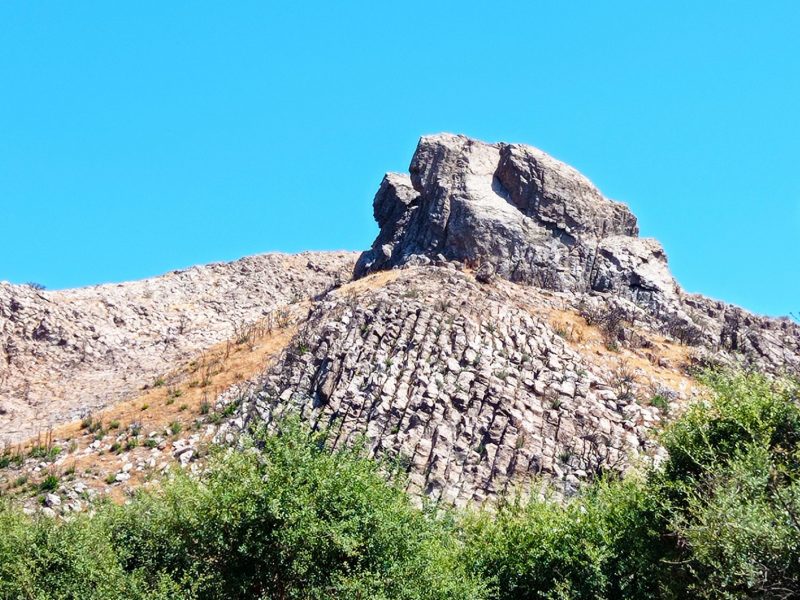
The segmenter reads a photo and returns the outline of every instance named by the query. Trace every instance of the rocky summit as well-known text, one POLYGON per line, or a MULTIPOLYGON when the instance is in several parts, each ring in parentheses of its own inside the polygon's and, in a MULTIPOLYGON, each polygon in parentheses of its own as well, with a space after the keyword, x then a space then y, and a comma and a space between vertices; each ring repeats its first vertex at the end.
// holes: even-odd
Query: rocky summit
MULTIPOLYGON (((665 420, 701 392, 692 367, 713 364, 751 366, 775 375, 800 373, 800 326, 790 320, 756 316, 740 308, 683 291, 670 272, 665 252, 657 241, 638 237, 637 220, 626 205, 608 199, 578 171, 528 145, 482 142, 458 135, 442 134, 422 137, 406 174, 388 173, 374 198, 374 215, 380 230, 371 248, 361 254, 329 253, 252 257, 228 264, 199 267, 140 282, 57 292, 4 284, 0 285, 0 438, 10 447, 47 430, 47 441, 72 453, 49 456, 56 466, 79 456, 84 474, 71 485, 103 494, 133 487, 173 461, 186 468, 201 469, 203 444, 236 444, 241 432, 291 413, 328 432, 333 447, 362 441, 372 455, 388 459, 408 472, 409 491, 454 505, 480 504, 512 489, 533 489, 530 483, 545 481, 567 496, 601 473, 659 461, 663 454, 654 434, 665 420)), ((16 466, 35 479, 43 470, 40 452, 16 466)), ((77 498, 74 488, 56 492, 77 498)))
POLYGON ((421 138, 407 174, 386 174, 374 199, 374 216, 381 230, 371 249, 360 256, 356 266, 355 277, 394 267, 455 262, 476 269, 478 278, 488 280, 495 276, 548 290, 631 301, 642 319, 659 323, 659 327, 711 347, 744 354, 747 360, 770 370, 798 369, 798 327, 787 320, 761 319, 734 306, 683 292, 669 271, 666 254, 657 240, 638 238, 637 220, 626 205, 608 199, 581 173, 531 146, 503 143, 489 144, 458 135, 440 134, 421 138))
POLYGON ((453 260, 479 266, 510 280, 561 291, 610 291, 641 304, 656 306, 670 303, 676 295, 677 287, 667 268, 665 253, 657 242, 638 238, 637 220, 625 205, 606 199, 589 180, 575 170, 532 147, 516 144, 488 144, 465 137, 445 134, 421 138, 407 175, 387 174, 374 201, 374 213, 381 230, 371 250, 361 255, 356 270, 356 275, 410 263, 423 263, 427 260, 453 260))

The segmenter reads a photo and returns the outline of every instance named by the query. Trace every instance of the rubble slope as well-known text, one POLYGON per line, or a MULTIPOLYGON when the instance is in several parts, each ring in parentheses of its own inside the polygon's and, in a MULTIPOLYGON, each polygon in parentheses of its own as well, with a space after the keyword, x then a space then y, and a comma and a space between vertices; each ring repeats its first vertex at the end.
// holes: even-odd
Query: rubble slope
POLYGON ((11 443, 119 401, 148 385, 162 372, 241 331, 279 305, 314 296, 349 278, 355 256, 351 253, 306 253, 298 255, 269 254, 244 258, 234 262, 194 267, 147 280, 59 291, 42 291, 30 286, 0 283, 0 442, 11 443))

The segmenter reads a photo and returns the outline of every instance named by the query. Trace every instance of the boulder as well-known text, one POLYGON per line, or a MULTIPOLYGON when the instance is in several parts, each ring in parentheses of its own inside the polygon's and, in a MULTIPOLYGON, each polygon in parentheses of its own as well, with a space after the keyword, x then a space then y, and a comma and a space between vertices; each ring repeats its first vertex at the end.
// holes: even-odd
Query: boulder
POLYGON ((480 268, 481 280, 495 276, 561 291, 611 291, 629 299, 651 305, 670 302, 678 290, 667 266, 666 254, 656 241, 639 239, 637 220, 626 205, 608 199, 585 177, 571 167, 530 146, 503 143, 489 144, 458 135, 440 134, 421 138, 407 174, 386 174, 372 204, 380 232, 371 249, 361 254, 355 269, 356 278, 378 270, 413 264, 424 264, 420 257, 457 261, 480 268))

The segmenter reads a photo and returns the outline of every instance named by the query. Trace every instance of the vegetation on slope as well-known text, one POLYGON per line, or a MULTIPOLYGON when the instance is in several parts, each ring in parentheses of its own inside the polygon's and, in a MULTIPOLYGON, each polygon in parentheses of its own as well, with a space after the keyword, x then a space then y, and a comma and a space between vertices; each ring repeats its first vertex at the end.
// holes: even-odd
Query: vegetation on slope
POLYGON ((797 386, 752 375, 709 375, 705 379, 714 393, 710 402, 693 407, 663 434, 670 458, 657 469, 621 480, 601 480, 564 505, 547 500, 507 500, 493 510, 460 512, 429 507, 416 509, 396 478, 387 483, 378 464, 361 456, 357 450, 328 452, 321 434, 310 434, 295 423, 284 423, 280 435, 258 437, 259 451, 218 451, 200 480, 179 472, 157 492, 142 493, 127 506, 104 505, 94 516, 77 516, 67 521, 26 517, 7 505, 0 510, 0 598, 266 598, 289 599, 348 598, 452 599, 599 598, 697 598, 796 597, 800 588, 800 417, 797 386))
POLYGON ((800 412, 797 385, 771 381, 759 375, 721 375, 711 373, 704 378, 714 394, 710 402, 696 405, 666 430, 662 440, 670 455, 665 464, 640 478, 629 477, 622 481, 600 481, 563 507, 544 501, 505 503, 495 515, 477 514, 465 520, 467 562, 491 584, 493 599, 548 598, 791 598, 800 596, 800 412))

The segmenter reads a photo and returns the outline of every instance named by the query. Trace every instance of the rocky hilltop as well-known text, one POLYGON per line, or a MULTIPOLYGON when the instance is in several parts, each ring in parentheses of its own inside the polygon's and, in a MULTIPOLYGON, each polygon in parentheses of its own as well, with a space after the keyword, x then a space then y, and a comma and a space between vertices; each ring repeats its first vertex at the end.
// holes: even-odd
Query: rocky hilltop
POLYGON ((798 369, 800 350, 797 325, 787 320, 760 318, 731 305, 683 292, 669 271, 666 253, 656 240, 639 238, 637 220, 626 205, 607 199, 584 175, 535 148, 518 144, 489 144, 462 136, 441 134, 421 138, 407 174, 387 173, 374 200, 374 216, 381 230, 371 249, 359 256, 355 276, 389 268, 454 261, 477 268, 479 278, 499 277, 549 290, 625 300, 634 304, 629 310, 667 332, 694 344, 739 355, 745 360, 767 370, 798 369))
MULTIPOLYGON (((636 218, 624 204, 607 199, 579 172, 534 148, 518 144, 489 144, 453 134, 422 137, 406 174, 386 174, 373 201, 380 232, 371 248, 360 255, 341 253, 251 257, 231 264, 195 268, 147 281, 60 292, 44 292, 21 286, 0 285, 0 436, 19 438, 105 406, 105 414, 54 435, 61 446, 74 445, 83 463, 103 454, 105 463, 79 484, 108 492, 144 479, 151 468, 165 468, 170 455, 184 465, 195 463, 210 440, 235 443, 241 430, 275 421, 276 415, 294 413, 315 427, 329 429, 334 446, 364 439, 371 454, 391 459, 408 471, 411 491, 454 504, 478 503, 544 478, 567 495, 601 472, 624 469, 661 456, 652 432, 700 391, 691 373, 694 366, 718 363, 756 367, 774 374, 800 374, 800 327, 789 320, 759 317, 734 306, 683 291, 670 272, 665 253, 657 241, 639 238, 636 218), (199 378, 197 360, 183 365, 178 376, 164 374, 227 339, 212 372, 199 378), (292 326, 252 328, 267 315, 290 309, 292 326), (147 448, 137 442, 143 422, 150 429, 147 448), (195 433, 181 438, 181 428, 191 425, 195 433), (113 413, 119 402, 127 401, 125 412, 113 413), (173 408, 176 397, 194 401, 173 408), (164 390, 152 385, 168 379, 164 390)), ((33 458, 20 468, 45 469, 33 458)))
POLYGON ((381 230, 371 249, 360 255, 354 274, 357 279, 386 270, 402 270, 388 286, 349 298, 333 297, 317 306, 296 342, 249 397, 245 411, 251 420, 270 420, 276 412, 294 410, 316 425, 334 429, 337 444, 365 435, 374 453, 394 457, 410 468, 413 491, 455 503, 479 501, 536 476, 560 482, 567 493, 592 475, 611 469, 623 470, 643 456, 658 456, 651 432, 673 404, 676 409, 695 391, 686 370, 692 362, 752 365, 774 373, 800 373, 800 327, 788 320, 757 317, 737 307, 683 292, 669 271, 666 254, 657 241, 639 238, 636 218, 625 205, 606 199, 582 174, 534 148, 516 144, 488 144, 461 136, 443 134, 421 138, 407 174, 386 174, 374 199, 374 213, 381 230))

